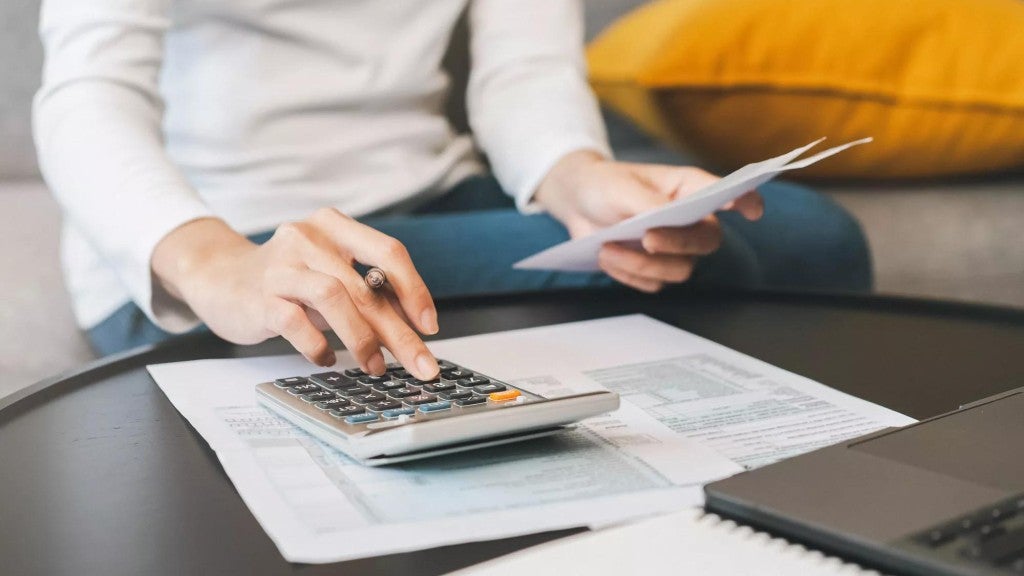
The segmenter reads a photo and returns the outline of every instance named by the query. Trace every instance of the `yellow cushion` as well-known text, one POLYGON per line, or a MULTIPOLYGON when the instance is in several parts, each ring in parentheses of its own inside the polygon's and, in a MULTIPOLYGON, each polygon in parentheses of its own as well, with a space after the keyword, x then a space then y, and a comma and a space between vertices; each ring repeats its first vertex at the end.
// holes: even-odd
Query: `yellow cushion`
POLYGON ((926 177, 1024 168, 1024 3, 1020 0, 661 0, 645 5, 617 22, 591 44, 588 54, 592 86, 604 103, 629 117, 653 135, 691 150, 715 168, 728 169, 788 150, 825 135, 835 143, 871 135, 876 141, 798 172, 803 177, 864 178, 926 177))

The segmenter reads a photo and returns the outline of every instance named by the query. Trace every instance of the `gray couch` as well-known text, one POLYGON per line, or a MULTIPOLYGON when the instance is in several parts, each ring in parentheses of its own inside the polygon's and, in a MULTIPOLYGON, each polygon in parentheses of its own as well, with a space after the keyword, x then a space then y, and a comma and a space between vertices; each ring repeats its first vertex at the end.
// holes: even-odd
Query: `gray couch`
MULTIPOLYGON (((31 97, 38 84, 41 55, 34 31, 39 0, 4 0, 0 5, 0 211, 5 223, 0 228, 0 385, 0 397, 43 377, 68 369, 93 357, 73 322, 58 265, 59 210, 38 178, 31 145, 29 115, 31 97)), ((829 187, 824 190, 845 205, 862 221, 875 255, 877 286, 879 292, 1024 306, 1024 243, 1020 239, 1024 223, 1024 178, 994 177, 980 180, 910 186, 866 186, 829 187)), ((648 140, 616 119, 612 119, 615 147, 620 158, 678 161, 678 156, 648 140)), ((591 35, 641 0, 589 0, 587 19, 591 35)))

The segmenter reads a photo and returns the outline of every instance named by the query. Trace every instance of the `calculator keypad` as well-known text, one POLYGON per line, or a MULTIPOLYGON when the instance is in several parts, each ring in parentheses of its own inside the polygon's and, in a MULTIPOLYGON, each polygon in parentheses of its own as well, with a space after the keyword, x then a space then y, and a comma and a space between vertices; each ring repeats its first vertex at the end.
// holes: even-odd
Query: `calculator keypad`
POLYGON ((440 377, 427 381, 418 380, 397 364, 389 364, 383 376, 373 376, 359 369, 326 372, 278 379, 273 384, 307 405, 332 417, 340 431, 352 434, 363 430, 368 423, 385 422, 399 426, 432 419, 456 417, 463 413, 479 413, 517 403, 543 401, 544 399, 447 361, 439 360, 440 377))

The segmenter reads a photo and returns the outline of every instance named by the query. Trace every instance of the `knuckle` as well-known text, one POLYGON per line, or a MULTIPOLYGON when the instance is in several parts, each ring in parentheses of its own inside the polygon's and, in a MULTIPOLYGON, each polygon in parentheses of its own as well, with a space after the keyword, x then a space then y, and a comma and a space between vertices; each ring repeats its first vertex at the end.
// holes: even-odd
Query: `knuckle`
POLYGON ((347 294, 341 282, 334 279, 325 279, 319 282, 312 289, 312 296, 316 302, 325 304, 333 302, 347 294))
POLYGON ((380 248, 381 252, 388 260, 392 261, 408 259, 408 252, 405 246, 399 240, 389 237, 381 241, 380 248))
POLYGON ((359 286, 355 291, 353 297, 357 307, 364 309, 375 310, 379 309, 382 303, 380 298, 375 294, 373 290, 366 286, 359 286))
POLYGON ((303 320, 304 314, 297 306, 282 306, 271 315, 271 324, 269 328, 279 334, 292 333, 300 327, 303 320))

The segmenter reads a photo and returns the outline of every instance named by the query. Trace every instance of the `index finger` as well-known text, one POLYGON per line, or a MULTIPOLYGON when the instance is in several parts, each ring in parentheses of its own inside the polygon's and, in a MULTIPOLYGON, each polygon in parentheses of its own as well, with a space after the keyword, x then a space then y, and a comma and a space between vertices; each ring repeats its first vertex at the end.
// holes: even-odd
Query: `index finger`
POLYGON ((327 222, 322 228, 334 243, 347 249, 358 262, 383 269, 406 316, 413 321, 421 333, 434 334, 438 332, 437 312, 430 292, 416 269, 404 245, 397 240, 331 209, 319 216, 327 222))

